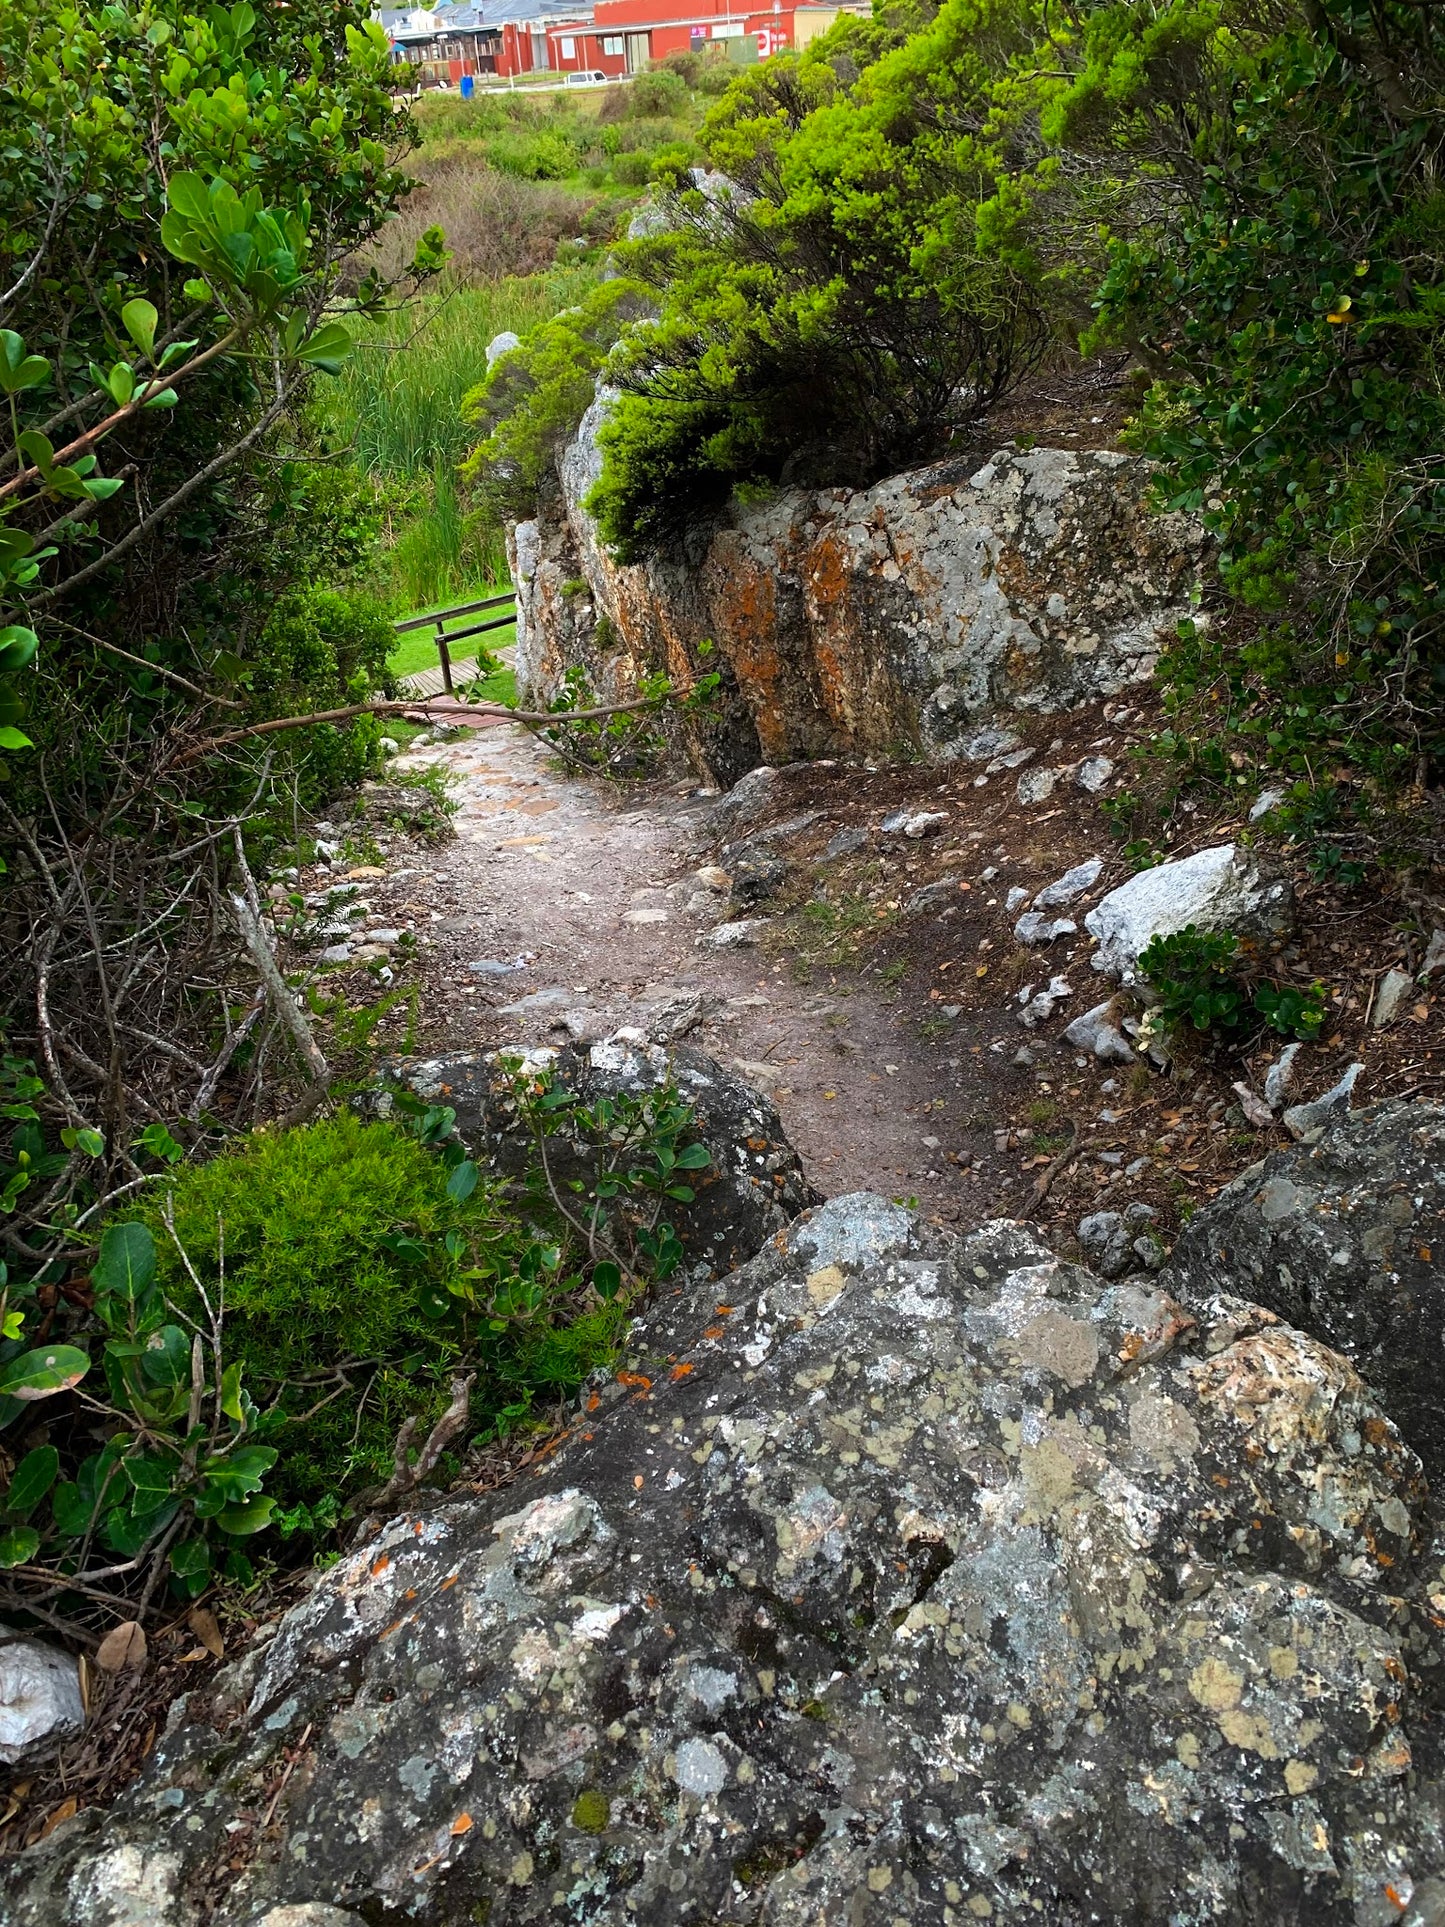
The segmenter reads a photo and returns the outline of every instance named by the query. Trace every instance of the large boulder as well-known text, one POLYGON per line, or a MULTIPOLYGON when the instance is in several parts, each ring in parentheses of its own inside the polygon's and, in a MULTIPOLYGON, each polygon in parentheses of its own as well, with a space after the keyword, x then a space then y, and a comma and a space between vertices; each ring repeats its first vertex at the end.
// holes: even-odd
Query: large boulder
POLYGON ((1257 941, 1285 930, 1292 910, 1290 887, 1283 879, 1265 877, 1249 853, 1232 844, 1207 848, 1190 856, 1141 871, 1104 897, 1084 918, 1086 928, 1097 940, 1094 968, 1128 985, 1135 982, 1138 957, 1155 937, 1172 935, 1192 925, 1205 932, 1225 931, 1257 941))
POLYGON ((537 704, 552 699, 574 667, 613 699, 635 694, 647 676, 664 671, 679 690, 716 671, 722 679, 711 704, 683 721, 694 758, 726 784, 754 765, 842 754, 892 754, 905 741, 942 760, 967 754, 980 716, 1004 706, 1052 714, 1145 681, 1183 614, 1206 547, 1196 519, 1153 510, 1151 465, 1141 457, 1105 451, 999 449, 986 461, 955 458, 890 477, 867 489, 787 490, 689 530, 676 551, 623 567, 609 555, 586 505, 602 468, 599 434, 613 397, 602 392, 557 460, 559 490, 511 539, 518 605, 518 683, 537 704))
POLYGON ((1190 1220, 1174 1250, 1166 1275, 1174 1292, 1192 1304, 1222 1287, 1257 1301, 1347 1355, 1376 1392, 1434 1480, 1445 1482, 1445 1106, 1386 1101, 1328 1124, 1316 1141, 1276 1151, 1238 1178, 1190 1220))
POLYGON ((197 1927, 204 1920, 254 1927, 314 1901, 377 1922, 768 1927, 944 1927, 944 1923, 1437 1927, 1445 1900, 1443 1795, 1411 1744, 1430 1728, 1410 1681, 1440 1635, 1413 1607, 1425 1497, 1416 1462, 1346 1360, 1258 1308, 1217 1296, 1190 1313, 1150 1282, 1103 1283, 1002 1222, 957 1241, 865 1193, 805 1216, 723 1286, 665 1295, 639 1329, 627 1369, 557 1453, 511 1490, 397 1518, 318 1580, 271 1639, 179 1712, 138 1783, 109 1815, 82 1814, 0 1873, 4 1927, 197 1927))
MULTIPOLYGON (((576 1094, 589 1108, 602 1098, 641 1097, 672 1081, 695 1115, 695 1133, 712 1154, 711 1168, 685 1174, 696 1195, 691 1203, 668 1201, 666 1211, 690 1264, 718 1277, 746 1261, 817 1196, 769 1098, 724 1069, 709 1055, 681 1043, 663 1047, 629 1030, 593 1044, 505 1053, 463 1053, 399 1066, 395 1076, 427 1103, 444 1103, 456 1111, 458 1133, 473 1154, 511 1178, 521 1178, 537 1161, 535 1139, 520 1121, 509 1065, 549 1074, 556 1085, 576 1094)), ((566 1131, 547 1140, 549 1170, 558 1187, 596 1177, 597 1154, 578 1133, 566 1131)))

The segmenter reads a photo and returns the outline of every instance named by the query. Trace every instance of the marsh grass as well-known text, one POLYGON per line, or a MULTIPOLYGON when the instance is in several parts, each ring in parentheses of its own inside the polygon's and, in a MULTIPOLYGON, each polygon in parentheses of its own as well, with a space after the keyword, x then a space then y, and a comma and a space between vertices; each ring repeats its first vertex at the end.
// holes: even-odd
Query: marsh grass
MULTIPOLYGON (((481 521, 465 503, 456 472, 474 434, 461 419, 461 399, 485 371, 485 346, 501 331, 522 333, 579 298, 596 280, 598 270, 581 264, 469 287, 452 284, 357 332, 357 347, 338 378, 319 391, 320 428, 332 446, 349 448, 355 461, 383 491, 387 521, 382 590, 394 617, 463 598, 475 585, 508 581, 501 528, 481 521)), ((500 631, 492 646, 507 639, 500 631)))

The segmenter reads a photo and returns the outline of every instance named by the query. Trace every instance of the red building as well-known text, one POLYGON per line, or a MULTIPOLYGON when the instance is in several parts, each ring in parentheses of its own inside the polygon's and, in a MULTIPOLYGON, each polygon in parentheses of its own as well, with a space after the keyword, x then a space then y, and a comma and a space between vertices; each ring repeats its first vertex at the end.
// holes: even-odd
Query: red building
POLYGON ((786 50, 806 46, 845 12, 867 13, 867 5, 783 4, 783 0, 753 10, 723 0, 597 0, 589 13, 503 22, 496 69, 499 76, 536 72, 599 72, 613 77, 636 73, 673 52, 700 51, 717 44, 738 64, 749 64, 786 50))

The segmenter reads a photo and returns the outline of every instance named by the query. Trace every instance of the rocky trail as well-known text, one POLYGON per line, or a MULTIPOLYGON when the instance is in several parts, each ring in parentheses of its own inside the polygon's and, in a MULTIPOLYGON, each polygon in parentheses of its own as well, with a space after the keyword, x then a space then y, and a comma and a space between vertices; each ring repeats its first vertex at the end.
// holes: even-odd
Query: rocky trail
MULTIPOLYGON (((970 1225, 1001 1214, 1037 1220, 1066 1241, 1100 1211, 1132 1214, 1135 1233, 1167 1239, 1238 1170, 1290 1136, 1281 1112, 1330 1091, 1359 1063, 1348 1099, 1437 1094, 1445 1087, 1442 1015, 1429 941, 1400 934, 1377 901, 1338 902, 1310 882, 1302 860, 1271 860, 1295 919, 1269 946, 1282 977, 1328 984, 1332 1013, 1320 1039, 1285 1058, 1277 1036, 1248 1060, 1185 1035, 1167 1072, 1112 1027, 1101 1044, 1088 1020, 1115 987, 1096 971, 1087 914, 1131 876, 1102 809, 1128 781, 1128 755, 1152 721, 1145 708, 1112 704, 978 734, 978 756, 941 767, 824 761, 756 772, 723 797, 690 781, 616 785, 564 772, 549 747, 513 727, 427 731, 394 763, 398 774, 444 771, 456 805, 454 841, 429 849, 393 834, 379 866, 334 862, 304 879, 312 906, 333 905, 334 968, 366 962, 423 985, 416 1051, 424 1057, 593 1042, 624 1028, 665 1044, 683 1037, 771 1099, 816 1191, 828 1197, 865 1186, 910 1200, 939 1223, 970 1225)), ((1161 832, 1161 857, 1225 849, 1248 834, 1254 790, 1209 812, 1188 803, 1161 832)))

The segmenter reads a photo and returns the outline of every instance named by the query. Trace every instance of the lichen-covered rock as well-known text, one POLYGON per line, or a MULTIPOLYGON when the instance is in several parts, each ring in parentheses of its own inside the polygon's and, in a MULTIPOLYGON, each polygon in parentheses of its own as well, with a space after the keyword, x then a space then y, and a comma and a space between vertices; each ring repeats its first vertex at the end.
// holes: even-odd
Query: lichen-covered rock
MULTIPOLYGON (((548 1070, 558 1084, 592 1106, 600 1098, 645 1095, 672 1078, 682 1099, 694 1109, 696 1134, 713 1155, 711 1168, 686 1174, 696 1194, 693 1202, 669 1201, 667 1212, 690 1264, 719 1276, 751 1258, 763 1244, 817 1197, 769 1099, 702 1052, 681 1043, 664 1047, 629 1032, 585 1045, 523 1052, 519 1060, 528 1067, 548 1070)), ((505 1054, 462 1053, 397 1067, 408 1088, 429 1103, 445 1103, 456 1111, 458 1134, 475 1154, 508 1176, 519 1177, 536 1158, 534 1138, 519 1124, 505 1054)), ((548 1139, 548 1165, 558 1186, 595 1176, 595 1153, 566 1132, 548 1139)))
POLYGON ((954 459, 890 478, 866 490, 787 491, 694 533, 682 552, 621 568, 606 554, 584 504, 602 468, 596 433, 611 399, 602 394, 559 459, 560 492, 513 536, 520 686, 535 700, 551 700, 569 668, 581 666, 596 689, 619 700, 635 692, 641 676, 663 670, 680 689, 713 670, 723 677, 717 700, 688 728, 695 757, 725 784, 755 764, 842 753, 887 753, 905 740, 941 759, 972 754, 977 718, 1003 706, 1053 713, 1149 678, 1161 643, 1185 613, 1203 552, 1202 535, 1190 517, 1155 514, 1148 501, 1150 467, 1142 458, 1107 452, 1001 450, 984 463, 954 459))
POLYGON ((1315 1143, 1278 1150, 1237 1179, 1192 1218, 1177 1243, 1166 1274, 1172 1290, 1188 1301, 1222 1287, 1254 1299, 1347 1355, 1373 1388, 1435 1481, 1445 1481, 1445 1106, 1387 1101, 1329 1124, 1315 1143))
POLYGON ((271 1908, 320 1900, 377 1922, 801 1927, 1126 1922, 1144 1927, 1374 1927, 1436 1923, 1445 1843, 1440 1786, 1411 1754, 1428 1720, 1412 1698, 1411 1669, 1438 1633, 1412 1610, 1424 1496, 1417 1465, 1346 1361, 1262 1310, 1219 1296, 1188 1312, 1153 1282, 1103 1283, 1004 1223, 955 1241, 880 1198, 835 1199, 782 1235, 723 1288, 665 1296, 644 1322, 606 1410, 587 1415, 557 1455, 511 1491, 398 1519, 324 1575, 269 1642, 188 1706, 116 1810, 63 1827, 0 1874, 4 1927, 112 1926, 141 1917, 114 1885, 118 1862, 150 1880, 157 1927, 252 1926, 271 1908))

